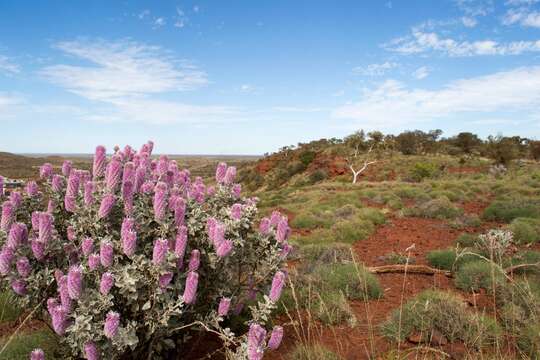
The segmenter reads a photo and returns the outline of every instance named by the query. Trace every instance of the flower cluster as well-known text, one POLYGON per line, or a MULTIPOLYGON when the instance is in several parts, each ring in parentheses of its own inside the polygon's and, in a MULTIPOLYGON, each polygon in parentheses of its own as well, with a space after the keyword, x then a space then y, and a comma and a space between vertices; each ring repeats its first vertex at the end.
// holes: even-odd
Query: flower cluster
MULTIPOLYGON (((0 177, 1 216, 0 221, 0 275, 4 284, 12 288, 24 306, 43 305, 43 312, 48 315, 52 327, 75 357, 90 359, 116 358, 121 356, 152 357, 164 356, 182 345, 187 331, 205 329, 220 333, 227 353, 236 358, 261 359, 265 350, 278 348, 284 330, 276 326, 268 337, 265 327, 266 319, 280 297, 287 275, 283 265, 291 247, 287 241, 290 231, 286 218, 277 212, 257 223, 257 198, 242 198, 240 185, 235 182, 237 168, 221 163, 217 166, 214 185, 208 187, 200 177, 192 178, 188 170, 181 170, 175 161, 164 155, 152 157, 153 143, 148 141, 138 152, 127 146, 108 157, 103 145, 96 148, 91 170, 76 169, 70 161, 65 162, 58 174, 51 164, 44 164, 39 170, 40 182, 27 182, 24 193, 12 192, 9 197, 4 196, 3 182, 0 177), (238 315, 249 327, 248 334, 236 334, 228 327, 238 315)), ((38 348, 31 356, 37 359, 44 355, 38 348)))

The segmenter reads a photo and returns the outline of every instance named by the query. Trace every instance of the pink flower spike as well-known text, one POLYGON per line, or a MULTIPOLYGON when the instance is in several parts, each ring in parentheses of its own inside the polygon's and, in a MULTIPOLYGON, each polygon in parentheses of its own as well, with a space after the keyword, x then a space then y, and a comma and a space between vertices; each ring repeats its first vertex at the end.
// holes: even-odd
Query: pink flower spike
POLYGON ((272 331, 270 338, 268 342, 268 347, 272 350, 277 350, 279 347, 281 343, 283 336, 283 328, 280 326, 275 326, 272 331))
POLYGON ((102 295, 107 295, 111 289, 114 284, 114 278, 113 274, 109 272, 105 272, 104 274, 103 272, 100 282, 100 286, 99 290, 102 295))
POLYGON ((100 250, 100 262, 103 267, 108 267, 112 265, 114 260, 114 252, 112 243, 108 242, 109 241, 105 241, 101 243, 100 250))
POLYGON ((187 276, 186 283, 183 295, 184 302, 187 304, 192 304, 195 302, 197 289, 198 285, 198 273, 193 271, 190 271, 187 276))
POLYGON ((168 241, 165 239, 157 239, 154 244, 152 261, 154 265, 158 265, 162 264, 165 260, 167 255, 168 249, 168 241))
POLYGON ((195 250, 192 251, 191 254, 189 262, 189 270, 192 271, 196 271, 199 269, 200 263, 200 251, 195 249, 195 250))
POLYGON ((286 277, 284 272, 280 271, 278 271, 274 276, 269 296, 270 300, 274 303, 278 301, 281 295, 285 281, 286 277))
POLYGON ((220 301, 218 308, 218 316, 219 316, 223 317, 227 315, 229 311, 231 303, 231 299, 226 297, 223 297, 220 301))
POLYGON ((106 337, 110 339, 114 338, 117 334, 118 332, 118 328, 120 324, 120 314, 116 312, 112 311, 110 311, 106 316, 106 318, 104 326, 104 333, 106 337))

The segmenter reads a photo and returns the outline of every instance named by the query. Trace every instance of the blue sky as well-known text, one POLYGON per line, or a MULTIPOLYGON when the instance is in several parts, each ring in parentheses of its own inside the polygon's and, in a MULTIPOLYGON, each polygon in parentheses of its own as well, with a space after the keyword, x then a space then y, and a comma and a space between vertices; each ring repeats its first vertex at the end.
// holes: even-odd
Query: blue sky
POLYGON ((148 139, 155 140, 157 152, 193 154, 260 154, 287 145, 325 137, 340 137, 361 128, 396 133, 406 129, 443 129, 448 136, 464 130, 484 135, 500 133, 540 138, 540 0, 475 0, 285 1, 54 1, 2 0, 0 6, 0 150, 16 152, 91 152, 95 145, 131 144, 137 146, 148 139))

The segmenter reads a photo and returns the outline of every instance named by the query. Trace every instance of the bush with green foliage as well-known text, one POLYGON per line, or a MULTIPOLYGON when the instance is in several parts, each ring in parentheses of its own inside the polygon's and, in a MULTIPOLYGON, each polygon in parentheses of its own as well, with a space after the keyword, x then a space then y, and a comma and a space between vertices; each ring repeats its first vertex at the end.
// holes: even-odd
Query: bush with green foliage
POLYGON ((484 211, 483 215, 484 219, 492 221, 502 221, 508 223, 517 218, 540 218, 540 201, 535 199, 519 198, 512 198, 514 199, 497 200, 491 203, 484 211))
POLYGON ((441 334, 450 342, 461 340, 472 346, 479 347, 491 345, 495 342, 500 333, 500 329, 494 320, 478 316, 468 309, 464 301, 452 293, 433 290, 426 290, 404 304, 403 309, 395 309, 387 320, 380 326, 383 335, 395 341, 403 341, 413 334, 421 335, 423 341, 428 342, 435 331, 441 334))
POLYGON ((326 348, 321 345, 317 344, 298 344, 292 352, 290 356, 290 360, 342 360, 343 358, 326 348))
POLYGON ((428 263, 432 266, 436 268, 450 271, 453 269, 456 262, 456 257, 457 257, 455 249, 447 249, 445 250, 436 250, 429 252, 426 256, 428 263))
POLYGON ((438 169, 436 165, 432 163, 422 162, 418 162, 420 163, 416 163, 410 172, 410 176, 414 181, 419 182, 423 181, 425 179, 430 179, 435 177, 438 173, 438 169))
POLYGON ((531 244, 540 241, 540 219, 525 218, 521 217, 519 218, 515 218, 511 223, 509 227, 513 234, 514 240, 517 244, 531 244))
POLYGON ((327 172, 323 170, 319 169, 317 169, 309 175, 309 182, 312 184, 316 184, 314 183, 320 182, 326 179, 328 176, 327 172))
POLYGON ((463 210, 453 205, 448 198, 444 197, 440 197, 435 199, 424 202, 412 208, 406 210, 405 213, 408 215, 423 217, 427 218, 442 219, 452 219, 462 214, 463 210))
POLYGON ((459 235, 455 242, 458 247, 462 248, 469 248, 476 247, 478 243, 478 235, 476 234, 464 233, 460 235, 459 235))
POLYGON ((464 265, 459 268, 455 275, 455 279, 454 279, 456 287, 466 291, 472 291, 476 292, 481 289, 492 290, 505 281, 504 275, 499 267, 491 262, 483 260, 466 262, 464 265))
POLYGON ((289 231, 286 217, 276 212, 256 226, 257 210, 256 199, 241 197, 241 186, 234 182, 236 169, 220 163, 216 172, 216 187, 205 186, 201 178, 191 180, 189 171, 178 169, 177 164, 164 155, 152 161, 152 143, 147 143, 137 153, 127 146, 107 159, 104 147, 97 147, 92 173, 71 168, 70 163, 65 164, 62 175, 54 174, 51 164, 42 166, 43 192, 29 184, 25 195, 11 195, 3 204, 0 234, 0 271, 3 285, 18 294, 19 304, 27 310, 37 305, 38 313, 50 314, 53 328, 72 358, 98 353, 103 358, 146 358, 173 355, 175 347, 183 347, 191 332, 209 330, 219 333, 229 357, 239 360, 248 357, 247 335, 232 332, 228 322, 239 318, 244 325, 258 323, 264 327, 286 278, 281 270, 291 246, 286 243, 289 231), (218 310, 223 302, 241 311, 218 310), (47 209, 40 213, 35 207, 48 201, 47 209), (250 301, 256 293, 262 294, 259 301, 250 301))

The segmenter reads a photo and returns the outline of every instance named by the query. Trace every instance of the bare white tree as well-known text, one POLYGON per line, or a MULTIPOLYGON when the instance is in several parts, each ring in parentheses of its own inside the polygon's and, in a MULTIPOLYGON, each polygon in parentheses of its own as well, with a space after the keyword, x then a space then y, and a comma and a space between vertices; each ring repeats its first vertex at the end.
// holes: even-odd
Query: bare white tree
POLYGON ((359 151, 359 143, 356 147, 354 152, 347 160, 348 165, 353 175, 352 183, 354 184, 357 182, 358 176, 368 168, 368 166, 373 164, 377 162, 376 160, 369 161, 369 158, 374 146, 375 145, 371 145, 369 149, 365 155, 365 157, 361 166, 358 170, 355 170, 356 165, 357 167, 358 160, 360 156, 359 151))

